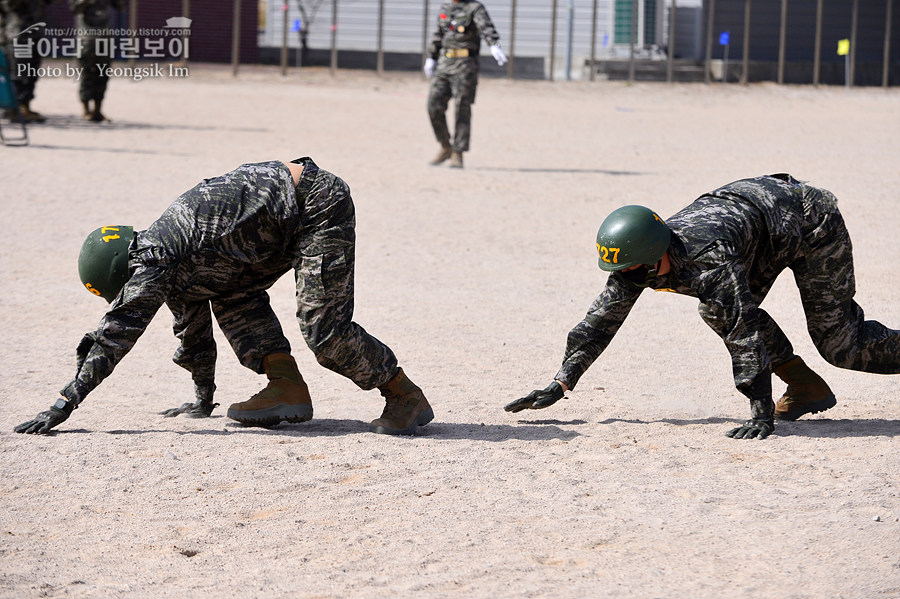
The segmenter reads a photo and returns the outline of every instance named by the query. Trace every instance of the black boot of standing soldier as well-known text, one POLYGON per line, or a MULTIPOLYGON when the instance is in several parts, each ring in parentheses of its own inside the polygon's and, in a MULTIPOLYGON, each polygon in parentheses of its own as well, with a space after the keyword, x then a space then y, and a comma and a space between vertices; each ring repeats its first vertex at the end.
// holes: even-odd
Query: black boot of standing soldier
POLYGON ((835 406, 836 402, 835 396, 825 381, 805 364, 801 357, 795 355, 792 359, 774 368, 773 372, 789 386, 783 395, 776 404, 774 415, 776 419, 793 421, 806 414, 821 412, 835 406))
POLYGON ((264 368, 269 380, 268 386, 245 402, 231 404, 227 413, 228 417, 244 424, 260 426, 272 426, 284 421, 295 423, 309 421, 313 415, 313 408, 308 389, 300 374, 294 359, 290 354, 277 353, 266 356, 263 361, 264 368))
POLYGON ((30 103, 27 102, 20 105, 20 114, 22 119, 27 122, 34 123, 43 123, 46 121, 46 117, 30 109, 30 103))
POLYGON ((385 408, 381 417, 371 422, 370 431, 381 434, 400 435, 414 435, 417 427, 425 425, 432 421, 434 417, 433 411, 421 389, 410 380, 401 368, 397 375, 379 389, 386 402, 385 408))

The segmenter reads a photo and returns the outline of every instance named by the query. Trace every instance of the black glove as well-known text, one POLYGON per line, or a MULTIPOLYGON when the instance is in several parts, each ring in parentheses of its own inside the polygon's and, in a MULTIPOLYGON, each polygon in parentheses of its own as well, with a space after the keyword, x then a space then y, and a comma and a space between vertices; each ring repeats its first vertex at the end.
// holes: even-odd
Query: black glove
POLYGON ((159 413, 167 417, 173 417, 183 414, 189 418, 204 418, 210 416, 214 408, 218 406, 218 403, 213 403, 213 398, 216 387, 213 381, 203 381, 199 382, 195 381, 195 397, 196 399, 194 403, 184 403, 180 407, 168 409, 159 413))
POLYGON ((746 421, 742 425, 727 432, 726 436, 737 439, 750 439, 755 438, 760 439, 764 439, 772 433, 775 427, 773 418, 769 419, 751 419, 746 421))
POLYGON ((202 401, 198 401, 194 403, 183 403, 180 407, 164 410, 159 414, 169 417, 174 417, 183 414, 189 418, 204 418, 210 416, 214 408, 221 404, 202 401))
POLYGON ((75 404, 61 398, 48 410, 40 413, 34 418, 15 427, 13 430, 18 433, 35 434, 49 434, 50 430, 66 420, 75 408, 75 404))
POLYGON ((541 409, 551 406, 564 396, 564 392, 561 385, 556 381, 554 381, 543 390, 534 390, 525 397, 516 400, 503 407, 505 411, 515 413, 525 409, 541 409))

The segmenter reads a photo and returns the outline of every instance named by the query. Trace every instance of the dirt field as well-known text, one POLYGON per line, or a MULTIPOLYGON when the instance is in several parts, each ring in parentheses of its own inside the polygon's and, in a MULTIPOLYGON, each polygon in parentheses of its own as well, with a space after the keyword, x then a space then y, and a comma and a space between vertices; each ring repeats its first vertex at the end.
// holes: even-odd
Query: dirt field
POLYGON ((99 126, 82 122, 73 80, 42 79, 33 108, 50 116, 26 148, 0 148, 4 234, 0 239, 0 328, 0 597, 158 598, 532 597, 701 598, 742 597, 887 599, 900 597, 900 378, 842 371, 825 363, 811 346, 793 279, 784 274, 764 304, 809 364, 827 379, 840 401, 832 411, 779 426, 767 441, 730 440, 723 433, 749 416, 748 402, 733 388, 728 353, 702 321, 691 298, 646 292, 615 340, 567 399, 544 411, 507 414, 502 405, 548 383, 559 367, 567 333, 603 286, 593 239, 603 216, 624 203, 645 203, 667 217, 701 194, 734 179, 786 171, 836 193, 854 241, 858 298, 870 317, 900 328, 896 278, 900 246, 900 90, 720 85, 515 82, 482 79, 474 111, 472 148, 463 171, 426 165, 436 148, 425 111, 426 83, 421 76, 306 70, 283 79, 276 70, 243 69, 236 81, 227 69, 195 67, 187 79, 112 80, 104 110, 114 121, 99 126), (99 225, 128 224, 145 229, 184 189, 243 163, 308 156, 350 183, 358 211, 356 320, 391 347, 434 406, 436 419, 413 439, 369 434, 366 424, 381 413, 382 398, 317 365, 294 320, 293 278, 287 275, 272 289, 272 298, 313 396, 316 416, 310 423, 265 429, 242 427, 224 417, 227 406, 256 392, 265 380, 240 366, 219 333, 218 402, 211 420, 166 419, 156 413, 193 399, 190 375, 170 362, 177 345, 165 307, 120 366, 51 437, 17 435, 11 428, 50 405, 74 371, 74 349, 83 333, 94 328, 106 305, 80 287, 75 263, 84 235, 99 225))

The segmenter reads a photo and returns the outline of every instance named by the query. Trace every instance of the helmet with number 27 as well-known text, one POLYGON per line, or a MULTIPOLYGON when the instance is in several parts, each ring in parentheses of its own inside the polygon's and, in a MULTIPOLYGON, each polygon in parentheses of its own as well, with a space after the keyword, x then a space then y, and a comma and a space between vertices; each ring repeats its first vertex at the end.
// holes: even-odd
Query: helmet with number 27
POLYGON ((671 233, 661 217, 648 208, 636 205, 627 205, 613 211, 603 222, 598 231, 596 241, 599 254, 598 264, 602 270, 611 272, 642 265, 654 265, 662 258, 670 243, 671 233))
POLYGON ((111 303, 122 289, 129 278, 128 259, 128 247, 134 235, 133 226, 103 226, 91 232, 83 243, 78 260, 78 268, 81 281, 89 291, 111 303))

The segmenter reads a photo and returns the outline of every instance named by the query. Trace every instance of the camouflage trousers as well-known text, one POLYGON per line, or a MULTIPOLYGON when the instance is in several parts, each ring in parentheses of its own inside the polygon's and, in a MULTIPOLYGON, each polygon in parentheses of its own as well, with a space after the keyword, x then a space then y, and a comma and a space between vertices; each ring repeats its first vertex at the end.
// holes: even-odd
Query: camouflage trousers
MULTIPOLYGON (((6 55, 11 79, 16 99, 19 105, 28 105, 34 99, 36 85, 38 78, 36 74, 41 65, 41 57, 37 51, 33 51, 32 56, 16 58, 13 51, 13 43, 4 45, 3 50, 6 55)), ((42 38, 32 36, 36 43, 42 38)))
POLYGON ((80 102, 88 102, 89 100, 100 101, 104 99, 109 77, 100 67, 107 67, 108 59, 101 61, 96 48, 97 40, 92 38, 84 38, 82 42, 82 54, 79 62, 83 70, 80 81, 79 94, 80 102))
MULTIPOLYGON (((305 166, 296 191, 301 223, 295 234, 292 257, 296 286, 297 318, 305 341, 321 365, 350 379, 361 388, 367 390, 386 384, 398 371, 397 359, 391 349, 352 320, 354 305, 355 211, 349 188, 345 182, 331 173, 319 169, 309 158, 292 161, 305 166)), ((212 306, 220 327, 243 365, 262 374, 262 359, 272 353, 289 353, 291 348, 269 303, 267 289, 275 281, 263 281, 255 292, 242 294, 228 300, 229 306, 215 301, 212 306)))
POLYGON ((443 146, 450 145, 457 152, 469 151, 471 125, 471 106, 475 101, 479 67, 477 57, 459 58, 449 58, 441 56, 430 84, 427 106, 430 119, 437 141, 443 146), (445 114, 451 97, 454 98, 456 107, 454 132, 452 142, 445 114))
POLYGON ((348 185, 337 176, 319 169, 310 159, 299 159, 292 162, 305 164, 296 195, 301 214, 302 227, 294 258, 298 321, 305 340, 321 365, 350 379, 362 389, 370 389, 387 383, 398 371, 397 359, 391 349, 352 320, 354 305, 355 211, 348 185))
MULTIPOLYGON (((842 216, 838 210, 836 197, 829 191, 804 185, 805 226, 802 232, 803 241, 796 259, 789 265, 800 293, 809 333, 817 349, 824 359, 834 366, 859 371, 884 374, 900 374, 900 330, 893 330, 874 320, 866 320, 863 309, 853 300, 856 291, 851 241, 842 216)), ((791 357, 792 351, 789 341, 767 314, 767 344, 773 364, 778 365, 791 357)))

